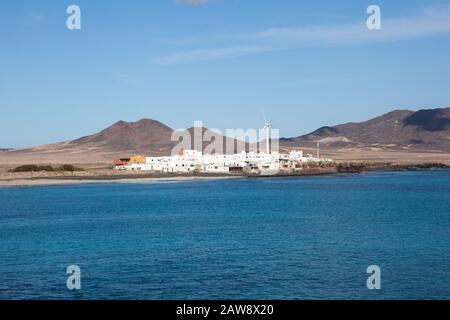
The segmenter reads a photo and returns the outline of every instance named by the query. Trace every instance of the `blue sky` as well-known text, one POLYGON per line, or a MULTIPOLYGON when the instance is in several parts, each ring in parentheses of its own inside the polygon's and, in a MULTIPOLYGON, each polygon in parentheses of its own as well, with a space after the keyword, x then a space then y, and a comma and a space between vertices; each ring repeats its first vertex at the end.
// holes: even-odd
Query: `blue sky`
POLYGON ((194 120, 202 120, 205 126, 212 128, 261 128, 263 120, 260 111, 264 109, 270 121, 280 129, 281 136, 297 136, 321 127, 351 121, 362 121, 395 109, 450 107, 450 1, 411 0, 397 1, 373 1, 229 0, 210 0, 193 6, 194 0, 115 1, 87 0, 59 1, 11 1, 0 2, 0 147, 23 147, 72 139, 96 132, 119 120, 134 121, 144 117, 156 119, 174 128, 185 128, 193 125, 194 120), (367 17, 366 8, 372 4, 380 5, 382 15, 382 31, 368 31, 365 25, 367 17), (80 5, 82 15, 82 30, 66 29, 66 8, 72 4, 80 5))

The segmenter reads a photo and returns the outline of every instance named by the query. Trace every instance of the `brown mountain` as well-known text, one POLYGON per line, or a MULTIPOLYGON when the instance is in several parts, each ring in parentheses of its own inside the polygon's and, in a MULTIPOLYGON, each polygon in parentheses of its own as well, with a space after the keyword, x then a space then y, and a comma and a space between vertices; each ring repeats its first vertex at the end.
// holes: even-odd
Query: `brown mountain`
POLYGON ((319 142, 323 147, 340 148, 350 147, 353 148, 380 148, 386 150, 427 150, 450 151, 450 108, 444 108, 442 109, 434 109, 422 110, 415 112, 407 110, 397 110, 361 123, 351 123, 343 124, 331 127, 323 127, 315 131, 305 135, 293 138, 282 139, 279 144, 283 147, 290 147, 295 145, 302 146, 311 146, 319 142))
POLYGON ((150 152, 159 154, 164 153, 171 147, 171 135, 174 130, 158 121, 149 119, 142 119, 135 122, 130 122, 120 121, 105 129, 95 134, 83 137, 69 142, 66 146, 68 148, 77 148, 94 149, 105 152, 123 152, 146 153, 150 152))
MULTIPOLYGON (((97 133, 74 140, 28 148, 2 152, 0 158, 0 164, 49 163, 89 163, 110 162, 114 159, 138 155, 165 156, 171 154, 178 141, 171 141, 172 134, 174 130, 158 121, 149 119, 142 119, 135 122, 130 122, 120 121, 97 133)), ((223 146, 231 143, 236 145, 236 140, 223 136, 219 134, 215 134, 211 141, 204 141, 202 148, 205 149, 215 139, 221 139, 223 146)), ((191 136, 191 144, 193 147, 194 127, 186 130, 191 136)), ((199 128, 203 134, 209 129, 206 128, 199 128)), ((208 150, 210 153, 215 151, 208 150)))
MULTIPOLYGON (((128 122, 120 121, 105 129, 95 134, 77 139, 70 142, 65 146, 69 148, 77 147, 75 148, 95 149, 107 152, 121 152, 135 154, 145 154, 170 155, 173 148, 179 141, 170 141, 174 130, 158 121, 149 119, 142 119, 136 122, 128 122)), ((191 128, 185 130, 191 137, 189 145, 193 148, 194 144, 194 136, 199 133, 199 137, 203 137, 208 128, 191 128)), ((228 143, 234 143, 235 140, 225 137, 219 134, 214 134, 214 138, 209 141, 203 141, 202 149, 204 149, 213 142, 215 138, 221 139, 224 146, 228 143)))

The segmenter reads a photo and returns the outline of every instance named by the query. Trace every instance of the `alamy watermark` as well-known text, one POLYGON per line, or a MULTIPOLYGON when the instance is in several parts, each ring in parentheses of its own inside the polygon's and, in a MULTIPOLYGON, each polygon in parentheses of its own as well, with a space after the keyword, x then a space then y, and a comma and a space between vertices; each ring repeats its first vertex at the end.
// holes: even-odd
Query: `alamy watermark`
POLYGON ((208 155, 216 154, 217 155, 236 154, 244 152, 251 153, 258 153, 275 154, 279 153, 279 142, 280 134, 279 129, 273 129, 271 125, 266 122, 262 129, 257 129, 253 128, 247 129, 226 129, 224 134, 220 129, 204 129, 202 121, 195 121, 194 126, 191 130, 181 129, 174 130, 171 137, 171 141, 178 142, 172 149, 172 155, 178 155, 183 150, 196 150, 208 155))
POLYGON ((67 29, 72 30, 80 30, 81 28, 81 8, 77 5, 71 5, 67 7, 66 12, 69 16, 66 21, 66 25, 67 29))
POLYGON ((75 265, 71 265, 67 267, 66 272, 69 275, 66 282, 66 285, 69 290, 80 290, 81 288, 81 270, 79 266, 75 265))
POLYGON ((367 273, 371 275, 367 278, 367 288, 370 290, 380 290, 381 288, 381 268, 376 265, 372 265, 367 268, 367 273))
POLYGON ((370 5, 367 9, 367 14, 371 15, 367 18, 366 24, 367 28, 372 31, 373 30, 381 30, 382 26, 381 15, 381 10, 380 6, 376 5, 370 5))

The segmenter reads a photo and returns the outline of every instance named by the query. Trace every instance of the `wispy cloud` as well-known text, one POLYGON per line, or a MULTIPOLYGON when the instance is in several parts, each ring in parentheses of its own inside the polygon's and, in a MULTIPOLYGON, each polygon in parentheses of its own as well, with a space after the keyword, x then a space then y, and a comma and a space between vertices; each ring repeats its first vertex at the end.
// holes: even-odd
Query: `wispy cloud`
POLYGON ((368 31, 364 18, 358 23, 308 27, 291 27, 271 28, 251 33, 242 33, 223 35, 213 35, 206 38, 188 39, 193 42, 211 42, 215 43, 226 42, 228 46, 217 49, 197 50, 176 53, 166 56, 153 59, 154 64, 173 64, 198 62, 206 60, 215 60, 227 58, 233 58, 266 51, 294 49, 301 47, 328 45, 357 45, 370 43, 395 41, 446 34, 450 34, 450 5, 425 9, 418 15, 410 17, 387 19, 382 19, 382 30, 368 31))
POLYGON ((425 10, 421 15, 414 17, 382 20, 382 30, 370 31, 366 28, 365 21, 353 24, 313 27, 287 28, 273 28, 250 34, 243 34, 235 36, 235 40, 263 41, 287 44, 307 45, 330 44, 356 44, 379 41, 388 41, 401 40, 441 34, 450 33, 450 7, 442 7, 425 10))
POLYGON ((113 75, 112 73, 112 78, 116 81, 123 84, 133 84, 137 82, 137 79, 127 74, 119 73, 114 73, 113 75))
POLYGON ((182 5, 193 6, 198 6, 207 4, 210 1, 208 0, 175 0, 175 2, 182 5))
POLYGON ((42 13, 36 12, 32 12, 27 15, 27 16, 33 20, 37 22, 43 22, 47 21, 47 18, 42 13))
POLYGON ((182 52, 177 53, 165 56, 154 58, 153 61, 154 63, 162 65, 169 65, 189 63, 205 61, 228 59, 239 57, 255 53, 263 52, 272 50, 268 47, 252 46, 248 46, 246 47, 229 47, 214 49, 195 50, 182 52))

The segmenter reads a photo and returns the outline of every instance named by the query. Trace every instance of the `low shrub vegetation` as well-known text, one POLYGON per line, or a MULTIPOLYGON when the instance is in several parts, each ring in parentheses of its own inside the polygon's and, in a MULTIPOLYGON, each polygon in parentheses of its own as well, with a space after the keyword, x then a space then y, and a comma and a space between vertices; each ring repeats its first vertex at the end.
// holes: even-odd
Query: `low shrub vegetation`
POLYGON ((49 165, 37 165, 29 164, 27 165, 23 165, 19 166, 12 170, 12 172, 54 172, 56 171, 67 172, 82 171, 82 169, 70 164, 65 164, 55 168, 49 165))
POLYGON ((66 164, 62 165, 55 170, 60 171, 73 172, 76 171, 80 171, 84 170, 82 169, 70 164, 66 164))
POLYGON ((14 169, 13 172, 32 172, 49 171, 54 171, 54 170, 51 166, 47 166, 29 165, 21 165, 23 166, 19 166, 14 169))

